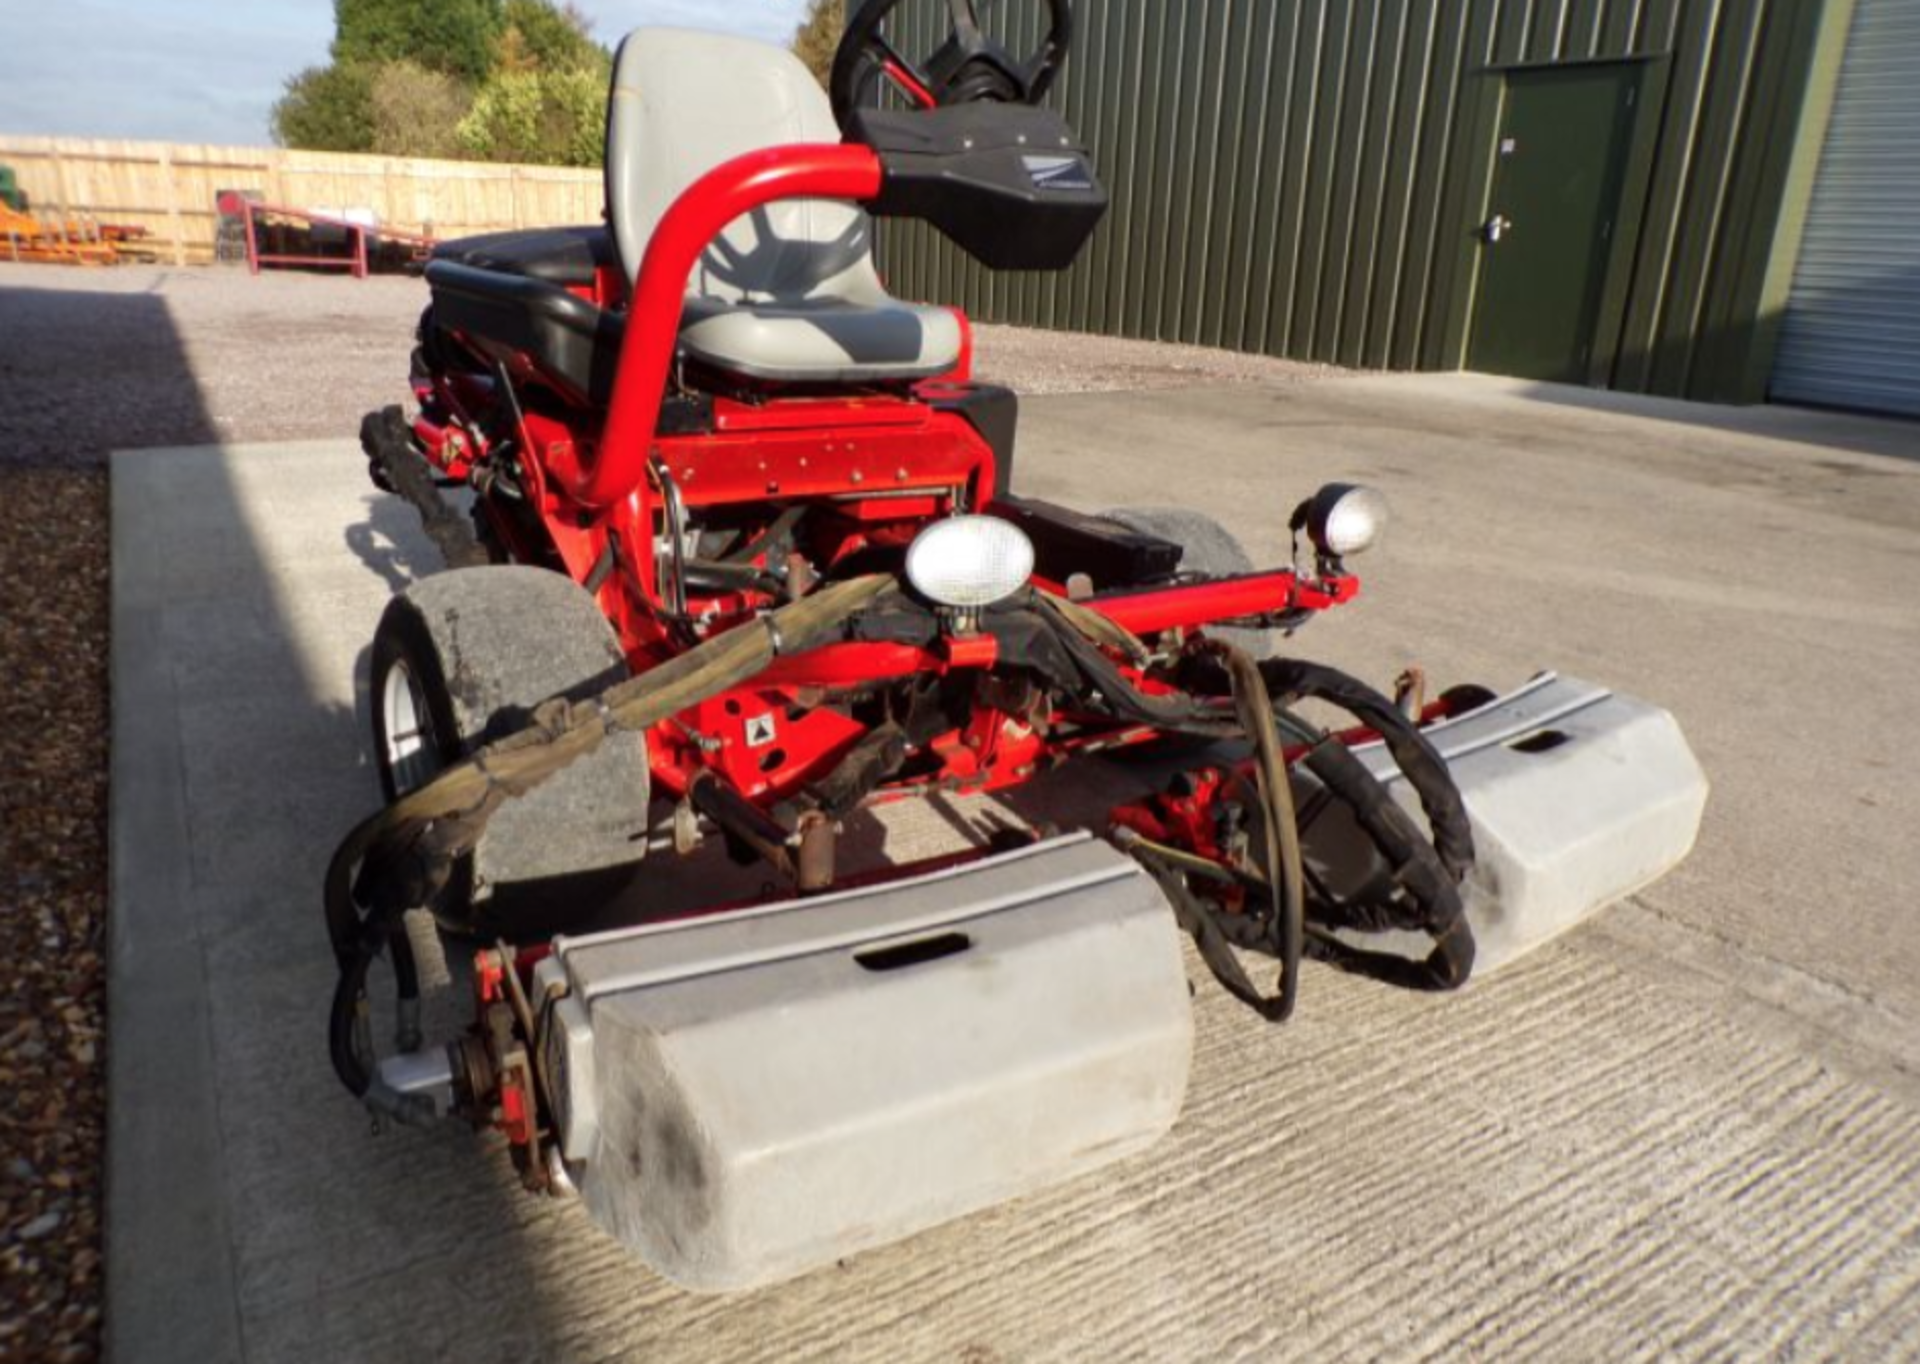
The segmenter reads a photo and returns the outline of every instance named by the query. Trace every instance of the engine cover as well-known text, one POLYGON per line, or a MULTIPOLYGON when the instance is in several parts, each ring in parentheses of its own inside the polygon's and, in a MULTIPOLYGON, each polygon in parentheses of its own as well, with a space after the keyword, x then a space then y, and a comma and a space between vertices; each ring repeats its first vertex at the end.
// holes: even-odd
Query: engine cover
POLYGON ((1174 915, 1158 888, 1129 858, 1083 833, 904 881, 746 911, 561 941, 535 976, 538 993, 560 995, 541 1033, 566 1153, 591 1216, 670 1280, 695 1291, 737 1290, 774 1282, 1095 1168, 1146 1148, 1173 1124, 1183 1104, 1193 1039, 1189 995, 1174 915))

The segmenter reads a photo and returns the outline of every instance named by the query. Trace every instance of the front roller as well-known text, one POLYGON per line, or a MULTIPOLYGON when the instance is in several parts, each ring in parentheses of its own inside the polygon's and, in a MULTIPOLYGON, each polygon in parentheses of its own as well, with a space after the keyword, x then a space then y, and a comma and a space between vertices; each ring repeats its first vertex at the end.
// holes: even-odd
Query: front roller
MULTIPOLYGON (((1171 1127, 1183 1106, 1193 1041, 1189 994, 1174 917, 1158 886, 1130 859, 1084 832, 890 883, 746 911, 560 940, 532 974, 537 1065, 547 1094, 555 1150, 594 1218, 672 1282, 696 1291, 732 1291, 777 1282, 1140 1152, 1171 1127)), ((392 1058, 389 1079, 421 1093, 415 1058, 392 1058)))
MULTIPOLYGON (((1461 886, 1466 920, 1477 945, 1476 973, 1484 975, 1518 959, 1672 870, 1691 850, 1701 825, 1710 785, 1672 714, 1600 686, 1547 671, 1514 692, 1487 701, 1423 731, 1452 776, 1470 819, 1476 857, 1461 886)), ((1350 894, 1384 869, 1337 804, 1303 837, 1319 876, 1350 894)), ((1419 811, 1418 797, 1382 744, 1356 746, 1354 753, 1410 815, 1419 811)), ((1426 946, 1416 934, 1342 935, 1348 946, 1416 955, 1426 946)))

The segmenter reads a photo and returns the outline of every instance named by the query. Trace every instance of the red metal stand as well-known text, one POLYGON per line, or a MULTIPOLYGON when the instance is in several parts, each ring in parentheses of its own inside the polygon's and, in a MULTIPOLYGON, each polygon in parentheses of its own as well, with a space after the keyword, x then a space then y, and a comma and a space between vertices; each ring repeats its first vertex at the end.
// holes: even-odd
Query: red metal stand
POLYGON ((257 275, 264 264, 348 269, 355 278, 366 278, 370 272, 368 244, 370 238, 403 242, 413 246, 415 258, 423 257, 436 240, 431 234, 413 233, 385 227, 372 227, 352 221, 279 205, 258 204, 242 197, 238 203, 244 222, 249 273, 257 275), (327 226, 341 229, 347 236, 351 249, 348 256, 272 254, 261 251, 258 238, 259 220, 263 217, 291 218, 309 226, 327 226))

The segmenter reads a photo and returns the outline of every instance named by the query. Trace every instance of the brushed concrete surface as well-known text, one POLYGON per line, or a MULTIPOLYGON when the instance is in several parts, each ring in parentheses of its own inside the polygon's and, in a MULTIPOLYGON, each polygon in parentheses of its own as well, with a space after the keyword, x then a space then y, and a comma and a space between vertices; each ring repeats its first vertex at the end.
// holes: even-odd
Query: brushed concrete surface
MULTIPOLYGON (((731 1299, 681 1295, 596 1233, 576 1206, 526 1199, 492 1144, 456 1130, 374 1136, 328 1074, 321 1028, 330 976, 317 888, 331 846, 376 800, 367 747, 364 651, 387 593, 431 565, 407 511, 367 487, 352 443, 144 452, 115 458, 114 863, 108 1331, 116 1360, 657 1359, 1148 1359, 1819 1354, 1888 1359, 1920 1352, 1920 938, 1910 918, 1920 863, 1914 672, 1920 665, 1920 462, 1920 427, 1806 413, 1726 412, 1454 376, 1320 379, 1281 386, 1039 399, 1027 406, 1021 487, 1087 507, 1183 501, 1218 513, 1264 558, 1278 556, 1291 503, 1325 478, 1362 477, 1386 486, 1400 515, 1358 604, 1301 636, 1298 648, 1381 679, 1417 659, 1443 681, 1515 682, 1548 663, 1674 707, 1717 786, 1700 847, 1679 873, 1526 961, 1451 998, 1424 998, 1310 969, 1297 1022, 1271 1029, 1232 1004, 1191 960, 1199 1035, 1189 1109, 1172 1135, 1143 1158, 774 1289, 731 1299)), ((953 842, 984 809, 960 804, 861 829, 862 845, 896 858, 953 842)), ((1098 808, 1123 778, 1105 767, 1019 796, 1021 813, 1070 817, 1098 808)), ((676 901, 737 892, 744 878, 706 857, 657 868, 648 893, 676 901)))

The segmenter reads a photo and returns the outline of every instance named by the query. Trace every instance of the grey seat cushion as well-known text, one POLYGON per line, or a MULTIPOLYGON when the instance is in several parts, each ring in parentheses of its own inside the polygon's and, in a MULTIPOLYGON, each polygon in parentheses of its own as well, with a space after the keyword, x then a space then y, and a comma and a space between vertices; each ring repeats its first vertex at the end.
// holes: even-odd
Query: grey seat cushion
POLYGON ((866 306, 828 297, 785 303, 737 303, 689 297, 680 336, 684 351, 699 361, 752 378, 820 382, 923 378, 951 372, 963 348, 961 326, 952 310, 892 302, 866 306))

